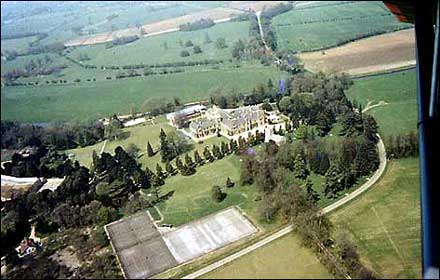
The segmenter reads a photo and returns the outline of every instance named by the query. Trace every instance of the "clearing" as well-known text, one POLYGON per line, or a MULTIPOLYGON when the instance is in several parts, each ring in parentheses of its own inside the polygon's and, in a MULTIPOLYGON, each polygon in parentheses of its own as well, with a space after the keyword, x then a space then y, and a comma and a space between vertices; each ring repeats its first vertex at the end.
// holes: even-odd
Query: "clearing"
POLYGON ((391 70, 415 65, 415 44, 414 29, 409 29, 372 37, 360 40, 338 47, 326 50, 299 54, 298 57, 305 65, 305 69, 314 72, 322 71, 326 73, 336 72, 337 73, 345 72, 353 76, 387 71, 391 70))

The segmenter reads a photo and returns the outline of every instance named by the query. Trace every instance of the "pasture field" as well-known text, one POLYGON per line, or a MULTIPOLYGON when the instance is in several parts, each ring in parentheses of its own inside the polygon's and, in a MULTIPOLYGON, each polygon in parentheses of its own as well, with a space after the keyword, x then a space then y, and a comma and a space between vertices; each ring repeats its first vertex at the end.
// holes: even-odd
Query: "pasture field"
POLYGON ((319 261, 311 250, 302 246, 299 239, 295 234, 291 233, 264 246, 236 260, 202 276, 203 279, 247 279, 282 278, 286 279, 301 278, 312 278, 316 279, 325 278, 332 278, 332 276, 319 261))
MULTIPOLYGON (((3 52, 8 51, 12 51, 14 50, 20 53, 20 52, 25 50, 28 46, 28 44, 35 40, 37 36, 31 36, 27 37, 19 38, 15 39, 1 40, 1 51, 3 52)), ((2 67, 3 69, 3 64, 2 67)))
POLYGON ((323 51, 319 51, 304 53, 297 55, 299 59, 303 62, 306 69, 313 72, 317 72, 322 71, 326 73, 330 73, 335 72, 339 73, 344 72, 353 76, 378 72, 382 72, 393 69, 415 65, 415 41, 414 28, 371 37, 323 51))
POLYGON ((417 107, 416 84, 416 74, 415 70, 409 70, 403 72, 388 74, 356 80, 347 92, 347 96, 352 100, 355 100, 365 108, 369 102, 372 104, 376 104, 381 101, 388 103, 371 109, 367 112, 376 118, 378 123, 380 134, 386 137, 391 134, 406 133, 410 131, 416 132, 417 126, 417 107))
POLYGON ((104 44, 99 44, 77 47, 68 55, 76 59, 81 54, 86 54, 92 59, 85 63, 100 66, 113 66, 136 64, 151 64, 173 62, 201 61, 207 59, 226 60, 231 58, 231 47, 233 43, 239 39, 247 39, 249 31, 249 22, 228 22, 226 23, 217 24, 210 28, 200 30, 184 32, 176 32, 150 37, 144 37, 132 43, 111 48, 106 49, 104 44), (201 47, 203 53, 195 54, 192 47, 185 47, 183 44, 189 40, 201 47), (228 48, 218 49, 215 46, 215 41, 219 38, 225 38, 228 48), (187 57, 181 57, 179 53, 183 50, 187 50, 191 55, 187 57), (207 34, 212 41, 211 43, 205 43, 205 37, 207 34))
POLYGON ((249 91, 258 83, 262 81, 266 82, 270 78, 277 81, 283 73, 271 67, 258 66, 252 66, 233 69, 207 70, 195 73, 183 73, 133 78, 122 80, 100 81, 89 83, 80 83, 76 84, 6 87, 2 89, 1 102, 1 120, 14 120, 28 122, 50 121, 89 120, 108 116, 114 113, 123 114, 130 112, 131 108, 141 111, 147 110, 149 105, 155 101, 172 101, 172 97, 179 97, 182 102, 186 102, 204 99, 209 97, 211 89, 220 87, 226 90, 249 91))
POLYGON ((330 219, 335 226, 335 234, 348 234, 356 243, 363 262, 373 269, 382 278, 409 278, 413 279, 421 277, 421 251, 419 191, 419 175, 418 158, 407 158, 390 161, 384 174, 380 181, 367 192, 352 202, 330 214, 330 219))
POLYGON ((327 7, 328 3, 307 8, 295 9, 280 15, 273 18, 272 25, 276 33, 278 47, 280 50, 301 51, 308 51, 335 46, 339 44, 375 34, 395 31, 401 29, 410 27, 410 24, 400 23, 386 8, 382 2, 350 2, 340 3, 331 7, 327 7))
POLYGON ((3 35, 30 32, 46 32, 49 36, 40 42, 43 44, 59 41, 66 41, 80 36, 80 34, 90 34, 128 28, 148 23, 184 15, 190 13, 222 5, 222 2, 217 1, 212 3, 202 2, 203 3, 189 2, 185 4, 167 3, 129 2, 131 3, 113 2, 89 3, 85 2, 77 3, 65 3, 61 5, 50 3, 41 3, 37 6, 20 4, 2 4, 2 23, 1 30, 3 35), (112 15, 112 18, 106 18, 112 15))

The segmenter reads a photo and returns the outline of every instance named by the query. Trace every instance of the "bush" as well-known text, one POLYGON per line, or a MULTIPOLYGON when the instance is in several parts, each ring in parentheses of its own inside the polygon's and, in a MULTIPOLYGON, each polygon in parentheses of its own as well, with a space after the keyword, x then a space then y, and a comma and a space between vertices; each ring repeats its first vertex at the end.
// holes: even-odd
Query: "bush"
POLYGON ((188 51, 184 50, 182 50, 180 54, 181 57, 186 57, 190 56, 190 53, 188 51))
POLYGON ((185 47, 190 47, 194 46, 193 42, 190 40, 189 40, 185 42, 185 47))
POLYGON ((226 196, 226 195, 227 194, 222 192, 220 187, 218 186, 213 186, 212 191, 212 198, 215 202, 219 202, 223 201, 226 196))
POLYGON ((202 51, 200 47, 201 46, 194 46, 193 50, 195 54, 202 53, 202 51))

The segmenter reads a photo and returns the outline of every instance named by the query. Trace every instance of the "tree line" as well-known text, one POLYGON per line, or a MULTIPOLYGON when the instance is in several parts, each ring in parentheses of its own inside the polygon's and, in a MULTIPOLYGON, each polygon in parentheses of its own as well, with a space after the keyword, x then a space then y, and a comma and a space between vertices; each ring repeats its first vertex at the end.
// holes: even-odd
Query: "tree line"
POLYGON ((77 123, 70 122, 58 123, 51 123, 44 127, 38 126, 37 125, 1 120, 1 148, 17 150, 29 146, 34 147, 51 146, 58 150, 63 150, 92 145, 104 139, 104 127, 101 122, 77 123))
POLYGON ((207 18, 207 19, 202 18, 202 19, 193 22, 189 22, 184 24, 179 25, 179 30, 182 31, 191 31, 208 28, 214 26, 215 24, 215 22, 211 19, 207 18))

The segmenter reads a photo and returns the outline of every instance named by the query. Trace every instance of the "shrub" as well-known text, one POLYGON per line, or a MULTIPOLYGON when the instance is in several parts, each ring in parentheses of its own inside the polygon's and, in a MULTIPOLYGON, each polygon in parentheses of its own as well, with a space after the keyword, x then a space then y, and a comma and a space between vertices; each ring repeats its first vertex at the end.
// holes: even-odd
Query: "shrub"
POLYGON ((190 56, 190 53, 188 51, 184 50, 183 49, 180 53, 181 58, 182 57, 186 57, 190 56))

